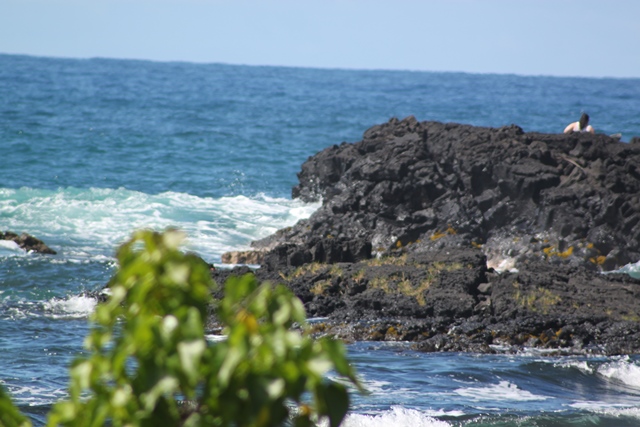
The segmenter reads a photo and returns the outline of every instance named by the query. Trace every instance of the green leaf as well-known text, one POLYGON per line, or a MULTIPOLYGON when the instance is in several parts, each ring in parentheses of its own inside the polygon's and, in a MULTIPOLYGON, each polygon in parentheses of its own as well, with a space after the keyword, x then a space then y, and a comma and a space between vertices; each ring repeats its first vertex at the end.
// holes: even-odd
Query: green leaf
POLYGON ((167 376, 163 376, 148 392, 141 394, 140 399, 147 412, 151 412, 155 408, 159 398, 164 395, 169 395, 173 393, 178 389, 179 383, 175 377, 167 376))
POLYGON ((277 325, 283 325, 290 321, 291 311, 291 307, 288 303, 288 301, 284 301, 275 312, 273 316, 273 322, 277 325))
POLYGON ((168 263, 167 268, 167 275, 171 281, 177 284, 184 286, 188 284, 188 280, 190 272, 189 266, 184 264, 176 263, 168 263))
POLYGON ((179 357, 183 370, 193 385, 197 382, 199 375, 199 364, 206 347, 206 344, 204 340, 196 340, 198 341, 184 342, 179 343, 177 347, 179 357))
POLYGON ((218 381, 222 387, 226 387, 228 384, 233 374, 235 369, 245 357, 245 352, 241 349, 237 347, 230 347, 227 352, 226 356, 217 374, 218 381))
POLYGON ((356 377, 355 371, 350 364, 346 356, 346 351, 342 342, 329 338, 325 338, 320 341, 323 349, 323 353, 329 357, 336 371, 341 375, 346 377, 358 388, 360 392, 365 392, 365 390, 356 377))
POLYGON ((179 247, 184 241, 186 237, 185 234, 175 229, 170 229, 165 232, 162 236, 162 240, 165 246, 169 249, 178 249, 179 247))
POLYGON ((31 423, 14 405, 9 396, 1 386, 0 389, 0 427, 31 427, 31 423))
POLYGON ((170 314, 163 317, 160 331, 166 342, 170 341, 172 336, 174 332, 177 328, 179 324, 179 322, 176 316, 170 314))
POLYGON ((285 390, 286 383, 282 378, 278 378, 271 381, 267 384, 266 389, 268 395, 271 400, 275 400, 281 397, 285 390))
POLYGON ((338 427, 347 413, 349 406, 349 397, 347 391, 342 385, 335 383, 330 383, 321 387, 318 393, 322 396, 321 399, 323 405, 320 410, 321 414, 328 416, 330 425, 330 427, 338 427))
POLYGON ((89 361, 85 361, 74 365, 70 372, 71 378, 77 385, 81 389, 85 389, 89 388, 91 380, 91 375, 93 368, 93 364, 89 361))
POLYGON ((307 364, 309 370, 317 377, 322 377, 326 373, 333 368, 334 365, 332 364, 330 359, 323 354, 320 354, 315 357, 309 360, 307 364))
POLYGON ((116 408, 125 406, 128 402, 132 394, 132 388, 127 384, 120 387, 115 390, 111 399, 111 404, 116 408))

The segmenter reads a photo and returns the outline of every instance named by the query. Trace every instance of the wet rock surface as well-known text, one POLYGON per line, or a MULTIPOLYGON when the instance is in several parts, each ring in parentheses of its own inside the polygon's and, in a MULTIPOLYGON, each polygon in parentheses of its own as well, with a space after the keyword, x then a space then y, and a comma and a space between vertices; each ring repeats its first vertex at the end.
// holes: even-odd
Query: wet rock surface
MULTIPOLYGON (((313 326, 318 334, 333 334, 348 340, 385 340, 412 341, 419 350, 492 352, 534 347, 558 352, 607 354, 636 353, 640 350, 640 281, 621 273, 603 273, 640 260, 640 145, 623 143, 604 135, 524 133, 517 125, 497 129, 419 121, 411 117, 401 121, 394 119, 365 131, 363 141, 332 146, 305 161, 292 195, 306 201, 322 200, 322 205, 309 219, 252 244, 262 260, 262 268, 252 271, 260 279, 287 284, 304 302, 309 316, 323 318, 313 326)), ((243 272, 219 268, 212 274, 221 283, 228 275, 243 272)))
POLYGON ((42 241, 26 233, 23 233, 19 235, 13 232, 7 231, 5 232, 0 232, 0 240, 4 240, 13 241, 21 248, 28 252, 33 252, 53 255, 57 253, 57 252, 50 248, 42 241))

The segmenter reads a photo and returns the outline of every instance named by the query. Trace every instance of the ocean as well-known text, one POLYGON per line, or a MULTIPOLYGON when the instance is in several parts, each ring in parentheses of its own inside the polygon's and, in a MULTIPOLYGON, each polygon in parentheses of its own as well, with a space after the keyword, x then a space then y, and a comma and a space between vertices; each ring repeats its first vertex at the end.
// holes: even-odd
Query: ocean
MULTIPOLYGON (((225 251, 248 249, 249 243, 306 218, 319 206, 290 199, 302 163, 310 156, 331 145, 359 141, 365 129, 393 118, 413 115, 418 119, 496 127, 517 124, 526 131, 559 132, 586 111, 598 133, 621 134, 623 142, 640 135, 640 79, 582 78, 429 72, 316 69, 102 59, 69 59, 0 55, 0 231, 26 232, 39 238, 59 253, 53 256, 26 253, 12 243, 0 241, 0 382, 37 427, 43 425, 52 403, 66 396, 69 364, 80 351, 96 301, 85 294, 103 287, 115 270, 114 251, 135 229, 177 227, 187 232, 189 249, 216 265, 225 251)), ((349 343, 349 355, 370 395, 354 395, 353 406, 344 426, 640 426, 640 357, 557 356, 529 350, 513 355, 427 354, 413 351, 407 343, 349 343)), ((625 271, 638 275, 640 263, 625 266, 625 271)))

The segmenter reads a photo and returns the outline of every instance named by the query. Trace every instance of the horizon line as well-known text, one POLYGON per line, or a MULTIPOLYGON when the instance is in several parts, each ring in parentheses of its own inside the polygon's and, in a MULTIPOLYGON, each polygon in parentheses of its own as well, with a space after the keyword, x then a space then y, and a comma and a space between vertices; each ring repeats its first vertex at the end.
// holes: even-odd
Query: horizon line
POLYGON ((439 73, 507 76, 528 77, 561 78, 596 79, 635 80, 640 79, 640 76, 597 76, 562 74, 531 74, 512 72, 484 71, 422 69, 400 68, 371 68, 327 66, 286 65, 272 64, 233 63, 220 61, 173 59, 135 58, 129 57, 97 56, 83 56, 47 55, 26 53, 4 52, 0 52, 0 55, 30 57, 35 58, 77 60, 96 60, 135 61, 161 63, 181 63, 199 65, 214 65, 237 66, 300 69, 347 71, 394 72, 427 73, 439 73))

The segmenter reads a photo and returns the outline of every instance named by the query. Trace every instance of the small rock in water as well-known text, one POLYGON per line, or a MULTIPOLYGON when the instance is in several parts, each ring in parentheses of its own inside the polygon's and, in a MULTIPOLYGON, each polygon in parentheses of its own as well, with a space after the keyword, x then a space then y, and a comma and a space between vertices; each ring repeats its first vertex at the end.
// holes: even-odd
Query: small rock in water
POLYGON ((34 252, 38 253, 55 255, 57 252, 50 248, 42 241, 26 233, 23 233, 19 235, 9 231, 4 232, 0 232, 0 240, 7 240, 14 241, 21 248, 28 252, 34 252))

